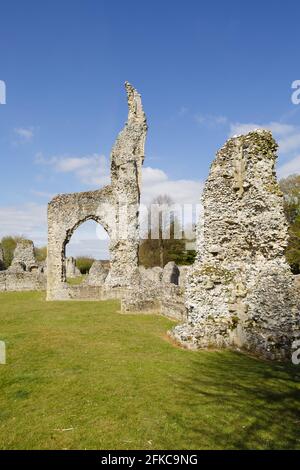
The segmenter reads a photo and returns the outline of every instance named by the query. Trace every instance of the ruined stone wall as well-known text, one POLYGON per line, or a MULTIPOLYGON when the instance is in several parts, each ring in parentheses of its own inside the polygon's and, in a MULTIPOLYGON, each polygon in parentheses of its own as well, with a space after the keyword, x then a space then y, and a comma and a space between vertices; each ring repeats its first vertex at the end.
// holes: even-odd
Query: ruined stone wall
POLYGON ((65 259, 65 263, 66 277, 69 278, 74 278, 82 275, 80 271, 76 266, 76 259, 73 257, 68 257, 65 259))
POLYGON ((46 287, 46 277, 35 258, 33 242, 28 240, 21 240, 17 245, 14 252, 14 256, 10 267, 6 270, 0 271, 0 291, 21 291, 44 290, 46 287))
POLYGON ((65 248, 76 228, 85 221, 91 219, 101 224, 107 232, 110 238, 111 269, 106 279, 106 284, 111 287, 124 287, 136 282, 138 277, 138 256, 139 234, 138 216, 140 196, 141 167, 144 159, 144 146, 147 129, 146 118, 142 107, 140 95, 130 84, 126 83, 129 110, 128 121, 118 137, 111 153, 111 185, 99 190, 82 193, 66 194, 57 196, 48 204, 48 254, 47 277, 47 300, 70 299, 69 287, 65 283, 66 278, 65 267, 65 248))
POLYGON ((127 291, 122 299, 121 308, 122 313, 152 313, 161 314, 169 318, 182 321, 186 319, 186 310, 184 302, 184 292, 183 288, 178 286, 179 276, 179 270, 177 266, 174 262, 166 263, 165 268, 155 267, 147 269, 140 265, 140 282, 127 291))
POLYGON ((41 291, 46 289, 46 276, 37 272, 25 272, 27 271, 19 272, 15 272, 7 270, 0 272, 0 291, 41 291))
POLYGON ((284 251, 287 244, 287 225, 283 210, 283 198, 276 180, 275 163, 277 146, 269 131, 256 131, 248 134, 230 139, 218 153, 212 165, 202 198, 203 208, 203 216, 199 227, 197 259, 188 277, 186 299, 188 314, 188 321, 174 329, 170 334, 179 342, 189 348, 214 347, 232 347, 245 349, 269 359, 283 359, 290 357, 292 343, 299 333, 299 304, 295 294, 293 277, 284 257, 284 251))
POLYGON ((23 266, 25 271, 29 272, 34 269, 38 269, 38 264, 35 257, 34 248, 34 243, 30 240, 22 240, 17 243, 15 250, 13 258, 12 263, 9 269, 14 270, 20 270, 19 268, 23 266))
POLYGON ((92 265, 89 271, 88 275, 86 279, 85 284, 92 286, 104 286, 105 284, 106 279, 109 273, 110 265, 110 263, 101 261, 99 260, 95 260, 92 265))

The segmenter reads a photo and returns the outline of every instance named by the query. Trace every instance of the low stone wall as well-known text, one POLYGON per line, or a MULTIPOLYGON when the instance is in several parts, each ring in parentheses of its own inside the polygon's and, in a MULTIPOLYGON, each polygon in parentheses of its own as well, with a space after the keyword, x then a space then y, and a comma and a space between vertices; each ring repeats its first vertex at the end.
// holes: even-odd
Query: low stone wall
POLYGON ((144 283, 134 289, 128 289, 126 295, 122 298, 121 307, 121 313, 155 313, 160 314, 172 319, 182 321, 186 320, 186 309, 184 303, 183 289, 178 286, 171 284, 165 284, 161 286, 155 286, 150 283, 144 283))
POLYGON ((102 286, 92 286, 84 283, 77 285, 69 285, 65 283, 62 288, 63 292, 63 297, 59 300, 93 301, 97 301, 117 299, 121 299, 126 296, 127 290, 126 288, 113 288, 102 286))
POLYGON ((2 271, 0 274, 0 291, 41 291, 46 289, 46 278, 43 274, 27 272, 18 272, 2 271))

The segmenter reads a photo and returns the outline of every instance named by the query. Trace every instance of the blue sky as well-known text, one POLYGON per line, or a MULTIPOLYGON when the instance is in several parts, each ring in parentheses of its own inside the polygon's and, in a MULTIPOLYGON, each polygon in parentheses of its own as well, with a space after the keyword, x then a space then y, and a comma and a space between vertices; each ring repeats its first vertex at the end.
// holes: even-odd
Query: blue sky
MULTIPOLYGON (((0 0, 1 25, 0 32, 0 80, 5 81, 7 88, 7 105, 0 105, 0 153, 1 157, 0 236, 10 233, 24 234, 40 245, 46 241, 46 204, 53 194, 93 189, 108 182, 109 153, 117 134, 124 124, 127 111, 123 83, 129 80, 141 93, 149 124, 144 175, 143 198, 146 203, 158 193, 169 192, 177 202, 196 202, 216 151, 230 135, 260 126, 271 128, 280 143, 278 171, 281 176, 300 171, 300 107, 291 102, 291 83, 300 78, 299 55, 299 24, 300 4, 296 1, 209 1, 148 1, 54 0, 50 2, 31 0, 0 0)), ((80 235, 87 238, 96 230, 89 228, 80 235)), ((76 255, 85 247, 78 241, 76 255)))

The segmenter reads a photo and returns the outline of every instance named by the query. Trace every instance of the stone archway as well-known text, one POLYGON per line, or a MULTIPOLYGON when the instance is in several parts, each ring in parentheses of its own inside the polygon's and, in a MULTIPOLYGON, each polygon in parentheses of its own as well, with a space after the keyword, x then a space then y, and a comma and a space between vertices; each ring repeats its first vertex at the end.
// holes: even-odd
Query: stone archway
POLYGON ((140 95, 127 81, 125 85, 127 93, 129 110, 128 121, 116 140, 111 153, 111 185, 95 191, 58 195, 48 204, 48 253, 47 276, 47 300, 61 300, 70 298, 70 293, 65 283, 64 263, 65 247, 76 228, 86 220, 92 219, 101 224, 107 232, 110 238, 111 270, 106 282, 109 287, 126 287, 132 284, 138 276, 138 260, 139 226, 138 220, 140 196, 141 169, 144 159, 144 147, 147 129, 146 118, 143 110, 140 95))
MULTIPOLYGON (((96 227, 103 230, 103 232, 108 238, 104 237, 107 243, 109 238, 107 228, 104 228, 99 218, 92 217, 88 217, 83 220, 79 221, 67 235, 64 244, 62 252, 63 260, 62 260, 64 272, 62 278, 63 282, 66 282, 68 278, 68 271, 69 273, 69 277, 76 277, 75 275, 76 271, 79 277, 80 276, 78 268, 76 268, 76 259, 77 255, 89 258, 87 257, 93 257, 89 251, 89 247, 84 244, 84 248, 81 247, 81 253, 73 254, 76 246, 76 242, 74 238, 82 242, 82 236, 79 235, 81 231, 86 234, 85 230, 89 228, 89 224, 85 222, 93 221, 95 230, 94 234, 96 239, 90 241, 97 241, 97 247, 92 243, 91 249, 95 248, 94 249, 99 252, 98 255, 100 255, 101 249, 101 238, 96 236, 96 227), (69 250, 73 251, 72 254, 66 254, 71 251, 69 250)), ((75 251, 78 251, 78 246, 77 248, 75 251)), ((83 240, 87 242, 89 240, 83 240)))

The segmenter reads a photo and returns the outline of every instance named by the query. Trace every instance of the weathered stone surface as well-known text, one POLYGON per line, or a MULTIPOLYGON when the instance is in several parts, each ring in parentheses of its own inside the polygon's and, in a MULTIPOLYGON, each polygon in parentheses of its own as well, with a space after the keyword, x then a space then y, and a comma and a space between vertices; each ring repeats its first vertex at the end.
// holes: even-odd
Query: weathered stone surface
POLYGON ((10 268, 12 270, 17 269, 15 270, 19 271, 21 266, 24 266, 24 270, 29 272, 38 267, 37 260, 36 262, 34 251, 34 243, 30 240, 22 240, 17 243, 15 250, 13 260, 10 268))
POLYGON ((188 320, 185 324, 175 327, 171 334, 177 341, 189 348, 214 347, 229 347, 245 349, 269 359, 287 359, 291 357, 292 342, 299 336, 299 300, 295 294, 294 279, 284 257, 284 252, 287 242, 287 224, 284 216, 282 195, 278 186, 274 169, 277 146, 269 131, 257 131, 230 139, 218 153, 213 164, 202 196, 203 212, 198 231, 198 252, 196 261, 188 277, 186 300, 188 320))
POLYGON ((69 278, 74 278, 80 276, 81 274, 80 270, 76 267, 76 259, 73 257, 67 257, 65 260, 66 277, 69 278))
POLYGON ((162 268, 157 266, 155 267, 150 268, 146 268, 142 266, 139 267, 141 277, 141 281, 142 283, 147 282, 145 283, 151 282, 155 284, 155 285, 159 285, 162 282, 163 270, 162 268))
POLYGON ((7 271, 11 273, 22 273, 26 271, 26 265, 22 262, 18 262, 14 261, 9 267, 7 271))
POLYGON ((167 317, 181 321, 186 320, 186 310, 184 302, 183 290, 178 286, 171 283, 166 284, 160 283, 155 283, 148 278, 144 278, 142 283, 127 290, 122 297, 121 308, 122 313, 150 313, 161 314, 167 317))
POLYGON ((163 271, 162 282, 165 283, 169 283, 177 285, 179 284, 179 277, 180 273, 177 265, 172 261, 171 261, 165 265, 163 271))
POLYGON ((98 260, 95 260, 92 265, 89 271, 89 273, 86 279, 86 283, 89 285, 94 286, 102 286, 104 285, 109 272, 109 263, 98 260))
POLYGON ((28 240, 23 240, 18 243, 14 252, 14 257, 11 265, 7 270, 0 272, 0 291, 17 291, 40 290, 44 290, 46 287, 46 277, 39 267, 39 263, 35 259, 33 242, 28 240))
POLYGON ((183 288, 185 288, 187 280, 188 273, 190 268, 190 266, 181 265, 183 266, 178 266, 179 272, 179 285, 183 288))
POLYGON ((144 147, 147 129, 146 118, 143 110, 140 96, 130 84, 126 83, 129 113, 127 122, 124 128, 120 133, 113 147, 111 155, 111 185, 99 190, 89 192, 59 195, 54 198, 48 205, 48 256, 47 279, 47 300, 69 299, 68 287, 65 283, 66 275, 64 266, 65 252, 65 247, 77 227, 86 220, 92 219, 101 224, 107 232, 110 237, 111 268, 106 280, 106 284, 111 287, 122 287, 129 286, 139 279, 138 262, 139 228, 138 219, 140 196, 141 167, 144 159, 144 147))
POLYGON ((47 270, 47 260, 43 260, 45 261, 40 261, 36 264, 38 264, 38 272, 41 274, 45 274, 46 276, 47 270))
POLYGON ((0 291, 25 291, 46 290, 46 276, 35 272, 17 271, 13 271, 7 270, 0 273, 0 291))

